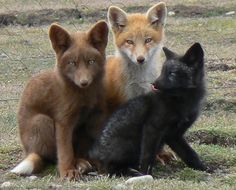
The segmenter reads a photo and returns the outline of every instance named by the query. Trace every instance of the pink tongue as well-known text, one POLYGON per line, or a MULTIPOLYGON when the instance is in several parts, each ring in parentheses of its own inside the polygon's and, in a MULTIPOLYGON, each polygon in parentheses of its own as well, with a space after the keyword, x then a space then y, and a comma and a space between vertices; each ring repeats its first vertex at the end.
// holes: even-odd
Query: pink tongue
POLYGON ((159 90, 152 84, 151 85, 152 91, 156 92, 157 91, 159 90))

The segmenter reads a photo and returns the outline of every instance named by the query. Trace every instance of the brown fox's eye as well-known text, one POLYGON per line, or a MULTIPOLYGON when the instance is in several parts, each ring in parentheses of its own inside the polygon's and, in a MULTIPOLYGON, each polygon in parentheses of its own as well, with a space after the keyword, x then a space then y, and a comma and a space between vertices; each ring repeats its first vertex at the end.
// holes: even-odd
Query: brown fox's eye
POLYGON ((152 38, 147 38, 146 40, 145 38, 145 43, 150 43, 152 40, 152 38))
POLYGON ((95 64, 95 60, 89 60, 88 63, 90 65, 94 65, 95 64))
POLYGON ((74 61, 69 61, 68 64, 71 65, 75 66, 76 64, 76 62, 74 61))
POLYGON ((131 40, 126 40, 126 43, 130 45, 133 45, 135 43, 131 40))

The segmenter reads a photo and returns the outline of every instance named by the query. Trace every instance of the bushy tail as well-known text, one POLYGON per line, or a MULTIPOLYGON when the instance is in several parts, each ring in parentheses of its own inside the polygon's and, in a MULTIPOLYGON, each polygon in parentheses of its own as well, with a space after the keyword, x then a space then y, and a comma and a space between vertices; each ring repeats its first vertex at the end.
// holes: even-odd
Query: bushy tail
POLYGON ((34 153, 30 153, 28 156, 15 167, 9 172, 14 173, 20 175, 31 175, 31 174, 39 172, 42 169, 43 165, 43 161, 41 157, 38 154, 34 153))

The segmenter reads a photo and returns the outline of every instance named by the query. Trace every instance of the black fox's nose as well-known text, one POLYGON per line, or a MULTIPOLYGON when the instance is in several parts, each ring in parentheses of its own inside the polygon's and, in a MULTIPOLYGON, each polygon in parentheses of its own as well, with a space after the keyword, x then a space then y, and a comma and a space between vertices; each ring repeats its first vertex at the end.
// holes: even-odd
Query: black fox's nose
POLYGON ((137 62, 141 64, 145 61, 145 58, 142 56, 138 56, 137 58, 137 62))

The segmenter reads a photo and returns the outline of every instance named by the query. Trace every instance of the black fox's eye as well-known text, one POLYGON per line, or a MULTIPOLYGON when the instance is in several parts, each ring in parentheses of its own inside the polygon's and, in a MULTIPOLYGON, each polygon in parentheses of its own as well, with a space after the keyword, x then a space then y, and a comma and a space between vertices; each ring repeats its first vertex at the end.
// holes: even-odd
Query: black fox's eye
POLYGON ((71 65, 75 66, 76 64, 76 62, 74 61, 69 61, 68 64, 71 65))
POLYGON ((135 43, 131 40, 126 40, 126 43, 130 45, 133 45, 135 43))
POLYGON ((145 43, 150 43, 152 40, 152 38, 146 38, 145 41, 145 43))
POLYGON ((91 65, 95 64, 95 60, 90 60, 89 59, 88 64, 91 65))

